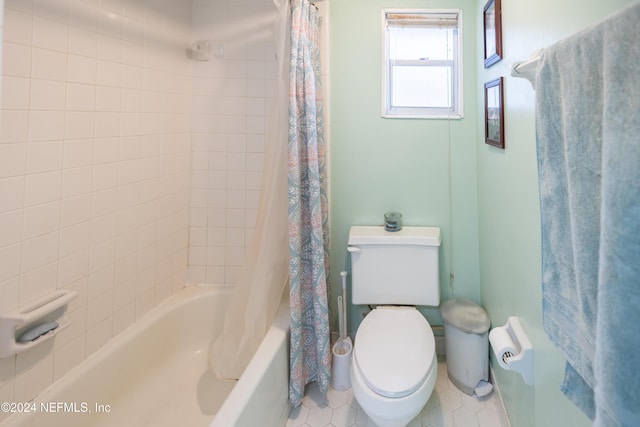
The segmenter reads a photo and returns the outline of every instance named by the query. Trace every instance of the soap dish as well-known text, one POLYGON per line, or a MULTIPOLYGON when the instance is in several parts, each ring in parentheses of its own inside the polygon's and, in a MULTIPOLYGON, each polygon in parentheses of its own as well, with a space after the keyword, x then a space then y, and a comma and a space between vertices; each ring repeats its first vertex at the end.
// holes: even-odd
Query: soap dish
POLYGON ((78 296, 76 291, 61 289, 45 297, 33 301, 9 313, 0 315, 0 358, 5 358, 29 349, 52 338, 59 332, 67 327, 70 323, 65 316, 69 303, 78 296))

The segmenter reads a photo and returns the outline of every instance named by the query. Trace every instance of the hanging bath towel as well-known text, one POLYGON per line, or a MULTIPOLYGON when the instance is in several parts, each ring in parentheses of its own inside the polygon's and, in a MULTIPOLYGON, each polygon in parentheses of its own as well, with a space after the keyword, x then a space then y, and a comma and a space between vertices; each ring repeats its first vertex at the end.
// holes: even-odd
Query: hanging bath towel
POLYGON ((640 80, 637 73, 640 68, 640 3, 636 3, 600 23, 546 49, 541 57, 536 76, 536 120, 542 231, 543 318, 545 331, 566 356, 567 363, 562 391, 600 427, 640 426, 640 339, 636 333, 640 320, 640 80))

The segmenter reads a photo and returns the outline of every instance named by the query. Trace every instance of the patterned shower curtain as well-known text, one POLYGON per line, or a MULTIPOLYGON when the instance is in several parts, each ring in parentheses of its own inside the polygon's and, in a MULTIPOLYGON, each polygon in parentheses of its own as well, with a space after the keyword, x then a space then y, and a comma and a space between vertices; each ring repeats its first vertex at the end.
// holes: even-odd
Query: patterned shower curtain
POLYGON ((306 383, 315 381, 323 392, 327 392, 330 382, 330 337, 328 295, 328 271, 329 267, 328 240, 328 206, 326 186, 323 110, 321 93, 320 68, 320 18, 317 8, 307 0, 292 0, 290 68, 289 119, 288 148, 289 155, 288 190, 290 303, 291 307, 291 336, 289 400, 295 406, 300 405, 306 383))

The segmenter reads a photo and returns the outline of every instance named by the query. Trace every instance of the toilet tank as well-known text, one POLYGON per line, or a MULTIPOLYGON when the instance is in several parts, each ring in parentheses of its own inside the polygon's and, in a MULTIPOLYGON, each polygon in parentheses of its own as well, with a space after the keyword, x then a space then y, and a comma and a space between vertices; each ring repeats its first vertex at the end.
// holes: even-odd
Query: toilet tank
POLYGON ((400 231, 392 232, 385 231, 384 226, 353 226, 350 230, 348 242, 348 250, 351 255, 352 267, 352 303, 357 305, 362 304, 385 304, 438 306, 440 302, 439 269, 439 249, 441 238, 439 227, 403 227, 400 231))

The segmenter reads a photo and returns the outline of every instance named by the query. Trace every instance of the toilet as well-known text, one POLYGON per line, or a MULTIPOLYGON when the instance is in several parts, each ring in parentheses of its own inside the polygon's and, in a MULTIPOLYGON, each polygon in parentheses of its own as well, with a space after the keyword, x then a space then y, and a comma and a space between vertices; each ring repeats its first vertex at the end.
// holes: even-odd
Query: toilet
POLYGON ((404 427, 421 411, 433 391, 437 374, 437 365, 434 336, 431 327, 425 317, 416 309, 417 305, 438 306, 440 302, 439 279, 439 247, 441 243, 440 229, 436 227, 404 227, 398 231, 386 231, 383 226, 353 226, 350 230, 348 244, 352 265, 352 303, 356 305, 378 305, 362 321, 356 333, 350 372, 351 382, 355 398, 363 410, 378 427, 404 427))

